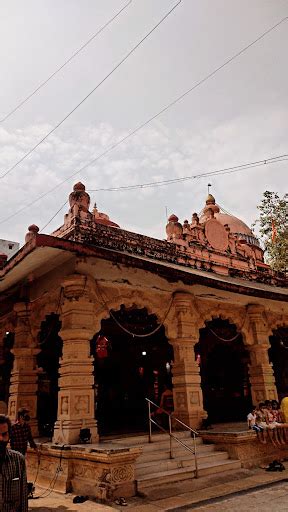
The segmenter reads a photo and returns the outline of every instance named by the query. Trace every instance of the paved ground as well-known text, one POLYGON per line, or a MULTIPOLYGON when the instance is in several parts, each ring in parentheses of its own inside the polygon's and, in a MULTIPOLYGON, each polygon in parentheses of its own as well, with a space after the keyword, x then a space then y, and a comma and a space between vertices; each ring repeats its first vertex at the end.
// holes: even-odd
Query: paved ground
POLYGON ((287 512, 288 508, 288 482, 283 483, 260 490, 251 492, 244 495, 234 497, 234 498, 222 500, 219 502, 201 507, 193 508, 185 507, 185 511, 214 512, 251 512, 251 510, 265 512, 287 512))
MULTIPOLYGON (((115 512, 115 508, 97 503, 89 500, 81 504, 73 504, 73 495, 67 494, 65 495, 54 492, 47 497, 37 499, 29 500, 29 511, 34 512, 72 512, 76 511, 89 512, 109 512, 113 511, 115 512)), ((41 490, 37 489, 35 496, 41 494, 41 490)))
MULTIPOLYGON (((90 500, 80 504, 73 504, 73 495, 65 495, 52 492, 48 497, 35 500, 29 500, 29 505, 31 512, 72 512, 76 511, 89 512, 127 511, 132 512, 158 512, 162 511, 179 512, 193 511, 206 512, 249 512, 253 511, 270 512, 288 512, 288 469, 281 473, 268 473, 264 469, 248 470, 243 469, 239 471, 232 471, 215 475, 162 486, 152 489, 144 496, 127 499, 127 507, 122 507, 115 504, 103 505, 90 500), (253 490, 256 486, 259 490, 253 490)), ((40 495, 41 489, 37 489, 36 495, 40 495)))

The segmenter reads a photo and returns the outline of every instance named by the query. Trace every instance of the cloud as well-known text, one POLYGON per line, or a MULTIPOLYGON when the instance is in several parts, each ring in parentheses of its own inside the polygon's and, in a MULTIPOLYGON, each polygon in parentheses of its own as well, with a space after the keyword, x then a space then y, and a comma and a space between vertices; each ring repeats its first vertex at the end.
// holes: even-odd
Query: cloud
MULTIPOLYGON (((70 175, 86 164, 127 133, 106 123, 92 124, 63 128, 54 134, 20 165, 1 181, 0 195, 1 205, 0 222, 20 208, 51 189, 58 186, 56 190, 7 222, 1 224, 1 237, 22 242, 29 224, 36 223, 41 228, 55 213, 68 197, 74 183, 80 180, 84 182, 88 190, 139 184, 192 175, 267 157, 286 152, 287 115, 279 108, 265 111, 265 124, 261 112, 249 119, 245 115, 219 123, 195 134, 193 130, 170 127, 158 122, 147 127, 125 143, 71 179, 70 175)), ((202 210, 207 192, 207 182, 212 183, 212 192, 220 205, 250 225, 257 216, 257 206, 265 189, 282 191, 287 183, 286 162, 236 173, 188 181, 174 185, 126 191, 108 192, 91 192, 91 201, 96 201, 99 210, 108 213, 111 219, 120 224, 123 228, 161 238, 165 232, 165 212, 166 206, 169 214, 176 213, 182 221, 186 218, 190 219, 193 212, 202 210)), ((14 132, 0 128, 0 142, 1 174, 50 129, 50 124, 28 126, 14 132)), ((65 207, 44 231, 51 232, 62 223, 65 207)))

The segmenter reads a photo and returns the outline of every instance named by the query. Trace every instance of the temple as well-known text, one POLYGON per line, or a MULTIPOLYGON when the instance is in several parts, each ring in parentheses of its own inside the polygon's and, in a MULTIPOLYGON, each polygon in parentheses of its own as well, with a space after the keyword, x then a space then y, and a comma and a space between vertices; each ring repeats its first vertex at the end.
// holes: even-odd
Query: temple
POLYGON ((238 421, 245 418, 251 405, 263 400, 281 399, 288 389, 288 295, 287 276, 272 270, 264 261, 263 252, 256 237, 244 222, 222 211, 210 193, 201 211, 181 223, 175 214, 170 216, 166 228, 167 240, 159 240, 124 230, 94 206, 90 212, 90 197, 82 183, 76 183, 69 197, 69 210, 62 225, 50 235, 40 234, 37 225, 29 226, 24 245, 8 262, 5 254, 0 254, 0 328, 0 400, 7 402, 9 416, 14 419, 18 408, 26 406, 30 411, 34 436, 52 437, 52 441, 43 445, 43 453, 46 463, 40 471, 40 479, 50 478, 61 446, 79 446, 79 431, 88 430, 95 450, 86 454, 84 464, 82 452, 77 450, 65 455, 65 468, 58 480, 57 489, 83 491, 80 482, 98 485, 95 495, 99 495, 101 484, 123 490, 122 495, 133 495, 135 461, 140 453, 138 448, 117 451, 101 450, 103 440, 147 431, 147 397, 158 404, 165 384, 173 388, 174 415, 191 428, 198 429, 207 415, 212 423, 238 421))

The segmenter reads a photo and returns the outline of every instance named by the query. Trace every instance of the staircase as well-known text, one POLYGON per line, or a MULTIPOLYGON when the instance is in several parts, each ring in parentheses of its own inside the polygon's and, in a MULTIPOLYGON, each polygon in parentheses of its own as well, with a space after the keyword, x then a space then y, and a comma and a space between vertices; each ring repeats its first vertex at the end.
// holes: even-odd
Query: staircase
MULTIPOLYGON (((126 446, 142 446, 143 452, 136 462, 135 467, 135 477, 137 481, 137 490, 143 492, 148 488, 157 486, 166 483, 173 483, 181 480, 190 479, 195 477, 195 464, 194 455, 174 440, 172 440, 173 458, 170 458, 169 443, 169 434, 156 433, 152 437, 152 443, 148 443, 148 435, 142 435, 117 439, 113 439, 113 443, 120 444, 126 446)), ((227 452, 223 451, 216 451, 213 444, 204 445, 201 437, 196 437, 198 469, 198 477, 205 476, 241 468, 241 462, 238 460, 230 460, 227 452)), ((175 433, 176 437, 193 449, 193 439, 189 431, 175 433)))

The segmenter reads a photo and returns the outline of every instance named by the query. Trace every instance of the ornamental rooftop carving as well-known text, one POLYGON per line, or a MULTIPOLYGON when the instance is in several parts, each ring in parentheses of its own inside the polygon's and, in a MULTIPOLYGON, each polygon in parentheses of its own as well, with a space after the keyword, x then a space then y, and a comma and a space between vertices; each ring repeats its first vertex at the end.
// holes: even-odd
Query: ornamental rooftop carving
MULTIPOLYGON (((264 262, 263 251, 259 246, 259 242, 247 225, 242 221, 231 215, 221 212, 213 196, 209 194, 200 217, 194 212, 190 224, 187 219, 181 224, 175 213, 170 216, 166 227, 167 241, 162 241, 121 229, 118 224, 110 220, 109 215, 99 212, 95 204, 90 213, 90 197, 81 182, 75 184, 69 196, 70 209, 64 218, 64 223, 60 228, 53 232, 52 236, 99 247, 110 248, 116 251, 132 253, 163 261, 218 274, 263 282, 280 286, 285 284, 285 277, 277 274, 264 262)), ((37 226, 31 225, 25 239, 26 243, 37 234, 38 230, 37 226)))
MULTIPOLYGON (((275 272, 264 262, 263 252, 256 237, 244 222, 231 215, 222 212, 213 196, 209 194, 201 214, 193 213, 191 221, 184 220, 183 225, 175 214, 170 215, 166 228, 167 240, 159 240, 121 229, 118 224, 110 220, 108 215, 98 211, 96 204, 90 212, 90 197, 82 183, 76 183, 69 197, 69 211, 64 217, 64 224, 51 234, 52 236, 90 246, 111 249, 117 252, 132 254, 169 264, 173 263, 180 266, 210 273, 280 286, 286 286, 285 276, 275 272)), ((26 237, 26 242, 37 236, 38 227, 32 224, 26 237)))

